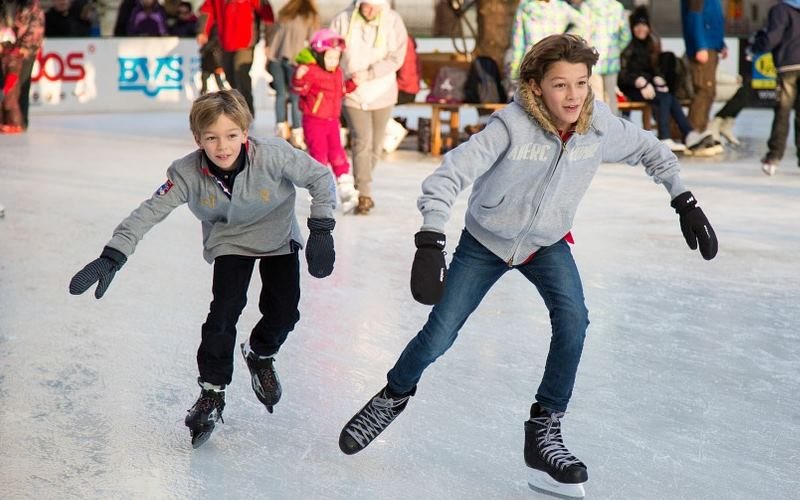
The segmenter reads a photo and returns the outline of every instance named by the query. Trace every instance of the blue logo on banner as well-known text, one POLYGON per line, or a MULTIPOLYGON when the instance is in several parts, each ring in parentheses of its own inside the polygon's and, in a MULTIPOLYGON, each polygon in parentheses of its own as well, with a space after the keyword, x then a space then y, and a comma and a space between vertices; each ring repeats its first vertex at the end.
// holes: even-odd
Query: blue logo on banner
POLYGON ((182 67, 183 61, 183 56, 168 56, 151 59, 144 57, 134 57, 130 58, 118 57, 119 68, 118 89, 122 91, 140 91, 150 97, 156 97, 162 90, 182 90, 183 71, 182 67))

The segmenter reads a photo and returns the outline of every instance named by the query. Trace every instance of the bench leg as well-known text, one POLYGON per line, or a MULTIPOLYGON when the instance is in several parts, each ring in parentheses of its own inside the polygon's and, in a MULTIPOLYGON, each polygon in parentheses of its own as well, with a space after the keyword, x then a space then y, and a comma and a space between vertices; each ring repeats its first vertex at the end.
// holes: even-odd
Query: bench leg
POLYGON ((646 105, 642 110, 642 119, 643 123, 642 125, 644 130, 650 130, 652 122, 652 109, 650 105, 646 105))
POLYGON ((458 108, 451 110, 449 119, 450 137, 451 144, 450 145, 450 149, 457 147, 459 143, 460 123, 460 112, 458 108))
POLYGON ((431 150, 430 152, 432 156, 440 156, 441 154, 442 143, 441 136, 441 117, 440 115, 441 109, 436 106, 432 106, 431 123, 431 150))

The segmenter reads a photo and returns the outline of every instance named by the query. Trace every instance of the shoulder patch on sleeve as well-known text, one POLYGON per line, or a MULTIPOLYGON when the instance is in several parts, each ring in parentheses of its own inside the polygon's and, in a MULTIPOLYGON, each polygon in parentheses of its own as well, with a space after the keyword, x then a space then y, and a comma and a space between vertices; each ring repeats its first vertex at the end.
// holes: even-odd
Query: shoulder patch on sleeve
POLYGON ((162 196, 166 195, 171 189, 174 185, 172 181, 168 179, 167 178, 166 182, 159 187, 156 192, 157 195, 162 196))

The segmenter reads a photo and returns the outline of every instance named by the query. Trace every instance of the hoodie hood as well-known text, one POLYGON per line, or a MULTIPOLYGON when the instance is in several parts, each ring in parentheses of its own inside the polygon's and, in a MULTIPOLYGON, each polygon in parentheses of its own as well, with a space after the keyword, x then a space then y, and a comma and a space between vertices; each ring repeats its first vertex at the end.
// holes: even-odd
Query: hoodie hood
MULTIPOLYGON (((558 131, 551 114, 544 104, 541 98, 535 95, 529 82, 520 82, 519 88, 514 98, 526 112, 545 130, 554 134, 558 135, 558 131)), ((590 86, 589 91, 575 126, 575 133, 580 134, 585 134, 591 125, 594 109, 594 95, 590 86)))
POLYGON ((783 0, 783 4, 784 3, 795 9, 800 10, 800 0, 783 0))

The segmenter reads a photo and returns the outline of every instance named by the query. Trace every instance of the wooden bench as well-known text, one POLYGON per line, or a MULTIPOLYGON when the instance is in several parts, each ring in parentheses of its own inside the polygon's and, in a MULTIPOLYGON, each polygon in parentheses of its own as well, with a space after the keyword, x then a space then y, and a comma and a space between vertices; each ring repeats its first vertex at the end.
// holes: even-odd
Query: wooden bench
MULTIPOLYGON (((652 128, 653 120, 653 113, 651 104, 647 102, 633 101, 627 101, 623 102, 618 102, 618 109, 621 111, 642 111, 642 126, 644 130, 649 130, 652 128)), ((682 107, 689 107, 691 100, 681 100, 680 103, 682 107)))
POLYGON ((493 111, 504 108, 507 103, 471 103, 451 104, 420 102, 414 102, 397 105, 397 107, 426 107, 431 109, 431 122, 430 139, 431 149, 430 154, 433 156, 440 156, 443 144, 442 135, 442 113, 448 113, 447 122, 449 128, 448 144, 452 148, 459 144, 460 125, 460 113, 463 108, 471 108, 479 110, 488 110, 493 111))

